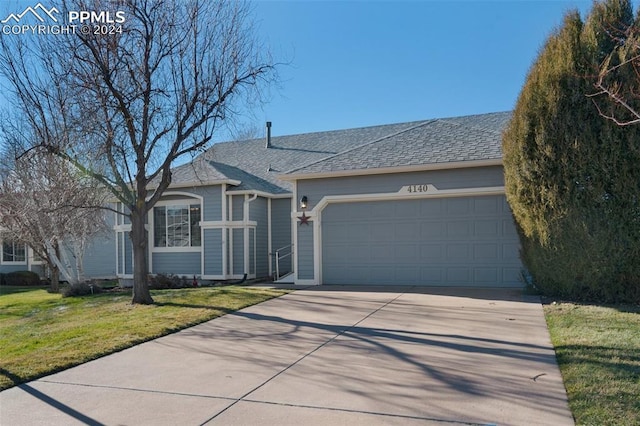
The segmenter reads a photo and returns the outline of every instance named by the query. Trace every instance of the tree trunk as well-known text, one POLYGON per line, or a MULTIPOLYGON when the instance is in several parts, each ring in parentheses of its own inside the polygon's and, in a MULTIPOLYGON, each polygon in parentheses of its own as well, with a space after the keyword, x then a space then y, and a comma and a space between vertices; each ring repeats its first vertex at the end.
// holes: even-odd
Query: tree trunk
POLYGON ((141 213, 136 211, 131 211, 131 228, 130 237, 132 242, 134 266, 133 275, 134 275, 132 304, 150 304, 154 303, 149 290, 147 276, 148 276, 147 247, 148 244, 147 231, 145 227, 145 212, 141 213))
POLYGON ((54 293, 59 293, 60 289, 59 284, 59 276, 60 274, 58 268, 54 266, 50 265, 50 276, 51 292, 54 293))
POLYGON ((73 241, 73 246, 75 262, 75 274, 79 283, 85 282, 84 268, 83 265, 84 247, 81 243, 77 241, 73 241))

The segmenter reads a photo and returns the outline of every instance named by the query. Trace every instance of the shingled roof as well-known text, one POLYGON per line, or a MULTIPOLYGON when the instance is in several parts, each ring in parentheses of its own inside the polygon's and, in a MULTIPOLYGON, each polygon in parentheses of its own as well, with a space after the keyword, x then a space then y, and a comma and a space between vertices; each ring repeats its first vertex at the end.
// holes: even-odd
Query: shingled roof
POLYGON ((290 193, 293 187, 286 175, 301 176, 315 174, 442 163, 497 159, 501 159, 501 132, 511 116, 511 112, 496 113, 385 125, 361 128, 272 137, 270 147, 266 148, 264 139, 217 143, 190 163, 174 168, 172 181, 174 186, 206 184, 213 181, 227 181, 235 185, 230 191, 252 190, 265 192, 276 195, 290 193))

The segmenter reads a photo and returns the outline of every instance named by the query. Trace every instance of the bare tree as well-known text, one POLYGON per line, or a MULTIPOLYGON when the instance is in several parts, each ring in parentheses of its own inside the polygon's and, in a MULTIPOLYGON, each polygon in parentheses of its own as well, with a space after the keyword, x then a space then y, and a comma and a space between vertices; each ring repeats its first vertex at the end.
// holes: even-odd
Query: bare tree
POLYGON ((601 116, 621 126, 627 126, 640 123, 640 16, 634 15, 631 2, 625 2, 604 1, 595 4, 592 14, 597 15, 596 19, 600 24, 600 32, 590 34, 584 39, 592 41, 591 51, 597 59, 594 85, 597 92, 588 94, 601 116))
POLYGON ((612 66, 612 61, 619 53, 618 49, 609 54, 601 66, 595 84, 596 92, 588 95, 593 101, 601 116, 621 126, 627 126, 640 123, 640 109, 637 105, 640 100, 640 91, 638 85, 640 81, 640 45, 635 45, 633 55, 612 66), (608 102, 601 102, 604 97, 608 102), (631 80, 627 77, 631 76, 631 80))
POLYGON ((171 168, 174 161, 186 155, 194 155, 207 148, 219 124, 233 117, 242 102, 261 98, 259 89, 275 79, 275 65, 256 39, 250 18, 250 6, 245 2, 197 0, 132 0, 124 2, 75 0, 61 2, 59 9, 66 17, 70 11, 85 10, 103 11, 125 18, 110 31, 101 31, 105 26, 83 27, 74 34, 50 36, 3 36, 0 70, 11 84, 15 95, 15 106, 28 116, 32 126, 38 130, 39 145, 74 165, 83 173, 99 181, 123 204, 131 222, 130 237, 133 245, 134 275, 133 303, 149 304, 153 302, 148 287, 147 238, 145 226, 147 215, 171 183, 171 168))
POLYGON ((86 245, 93 236, 107 230, 102 207, 106 201, 105 191, 97 187, 93 181, 80 178, 76 170, 64 160, 46 153, 32 151, 15 160, 8 152, 2 166, 0 188, 0 221, 3 237, 30 247, 37 256, 45 262, 49 270, 52 290, 58 292, 60 277, 72 284, 84 281, 83 264, 83 257, 86 245))

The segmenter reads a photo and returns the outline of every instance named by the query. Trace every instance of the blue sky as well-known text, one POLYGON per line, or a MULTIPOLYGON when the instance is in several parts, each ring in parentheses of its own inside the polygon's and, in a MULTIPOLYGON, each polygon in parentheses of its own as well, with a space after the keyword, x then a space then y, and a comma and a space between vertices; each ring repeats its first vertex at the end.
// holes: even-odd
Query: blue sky
POLYGON ((247 124, 262 127, 265 120, 273 121, 273 135, 292 134, 508 110, 513 108, 529 68, 548 35, 559 25, 568 9, 576 8, 586 15, 592 1, 504 1, 259 1, 254 4, 260 34, 277 59, 292 61, 290 65, 281 68, 282 87, 271 91, 270 102, 254 110, 253 117, 245 119, 247 124))
MULTIPOLYGON (((238 129, 253 128, 262 136, 265 121, 273 121, 272 134, 277 135, 302 133, 509 110, 513 108, 529 68, 548 35, 559 25, 568 9, 578 8, 585 16, 591 6, 591 1, 562 0, 428 1, 322 1, 293 0, 285 1, 257 0, 253 3, 258 35, 277 60, 290 63, 280 68, 281 85, 271 89, 266 103, 252 109, 251 114, 240 119, 238 129)), ((0 10, 20 10, 18 6, 38 2, 25 0, 1 0, 0 10)), ((221 129, 215 140, 234 138, 234 133, 221 129)))

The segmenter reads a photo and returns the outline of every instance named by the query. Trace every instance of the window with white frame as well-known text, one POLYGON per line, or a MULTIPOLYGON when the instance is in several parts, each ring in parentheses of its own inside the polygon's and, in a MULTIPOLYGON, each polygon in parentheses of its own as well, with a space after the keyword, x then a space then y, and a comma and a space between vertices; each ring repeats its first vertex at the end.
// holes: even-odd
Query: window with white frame
POLYGON ((4 240, 2 246, 3 246, 2 261, 4 263, 19 263, 26 264, 26 260, 27 252, 25 244, 14 241, 8 240, 4 240))
POLYGON ((201 235, 199 223, 201 219, 201 209, 199 204, 178 204, 176 205, 166 205, 154 207, 153 215, 154 225, 154 247, 201 247, 201 235))

